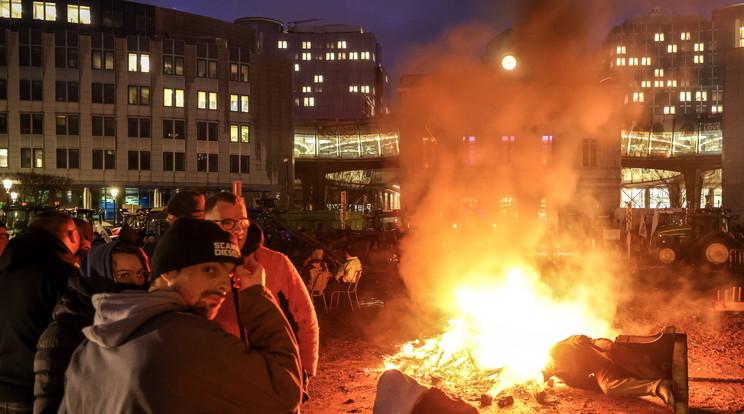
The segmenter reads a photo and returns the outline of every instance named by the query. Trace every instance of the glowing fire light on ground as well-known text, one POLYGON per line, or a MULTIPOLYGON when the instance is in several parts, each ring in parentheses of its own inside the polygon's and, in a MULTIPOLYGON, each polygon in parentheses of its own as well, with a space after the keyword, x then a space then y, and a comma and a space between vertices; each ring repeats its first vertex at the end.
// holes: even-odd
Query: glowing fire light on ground
POLYGON ((385 358, 385 368, 397 368, 426 384, 449 390, 460 395, 485 393, 497 397, 521 386, 534 393, 542 389, 542 370, 548 359, 548 350, 554 344, 574 334, 609 336, 609 324, 601 319, 578 298, 557 302, 552 299, 550 289, 540 281, 537 273, 526 269, 513 268, 500 284, 486 283, 460 289, 457 293, 459 314, 452 318, 444 334, 433 338, 411 342, 402 346, 398 354, 385 358))

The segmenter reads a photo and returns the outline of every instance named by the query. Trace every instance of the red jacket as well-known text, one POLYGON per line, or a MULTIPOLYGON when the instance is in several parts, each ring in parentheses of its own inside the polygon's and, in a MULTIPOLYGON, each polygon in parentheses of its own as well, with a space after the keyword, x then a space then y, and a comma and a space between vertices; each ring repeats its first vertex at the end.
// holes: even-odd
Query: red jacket
MULTIPOLYGON (((293 327, 297 337, 302 369, 309 375, 315 375, 318 359, 319 331, 316 313, 312 301, 306 288, 296 269, 286 255, 261 246, 256 252, 255 259, 265 269, 266 281, 266 287, 273 295, 293 327)), ((229 294, 219 311, 215 320, 228 332, 234 335, 239 336, 236 314, 232 295, 229 294)))

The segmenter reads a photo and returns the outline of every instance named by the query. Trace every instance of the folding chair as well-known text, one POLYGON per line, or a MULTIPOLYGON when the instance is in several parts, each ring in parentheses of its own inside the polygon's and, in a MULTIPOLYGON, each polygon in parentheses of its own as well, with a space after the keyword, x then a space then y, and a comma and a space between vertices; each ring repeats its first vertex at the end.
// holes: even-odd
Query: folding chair
POLYGON ((328 313, 328 309, 325 298, 324 291, 326 287, 328 281, 332 276, 329 272, 325 271, 311 271, 311 277, 309 289, 310 294, 313 301, 317 297, 321 297, 323 301, 325 312, 328 313))
POLYGON ((348 298, 351 310, 354 311, 354 308, 351 296, 353 295, 356 302, 357 309, 361 307, 360 306, 357 294, 357 287, 362 274, 362 270, 357 270, 355 273, 355 281, 349 284, 345 290, 336 290, 331 292, 331 311, 334 307, 334 297, 335 299, 336 307, 338 307, 341 295, 346 293, 348 298))

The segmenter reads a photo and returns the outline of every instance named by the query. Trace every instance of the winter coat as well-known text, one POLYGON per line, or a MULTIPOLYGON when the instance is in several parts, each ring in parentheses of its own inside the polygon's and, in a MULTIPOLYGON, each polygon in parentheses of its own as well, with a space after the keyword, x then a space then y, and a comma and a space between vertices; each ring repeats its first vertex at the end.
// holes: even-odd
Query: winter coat
POLYGON ((74 256, 70 251, 57 237, 42 229, 29 229, 10 241, 0 258, 0 349, 0 401, 7 402, 33 401, 34 375, 33 364, 37 341, 52 319, 52 312, 59 299, 67 289, 68 278, 78 272, 74 256))
POLYGON ((362 270, 362 265, 358 257, 350 257, 342 264, 335 276, 335 279, 344 282, 348 283, 352 283, 356 282, 357 272, 362 270))
POLYGON ((301 397, 301 377, 296 343, 286 320, 265 287, 255 286, 241 291, 241 317, 251 345, 247 347, 236 337, 227 333, 216 323, 198 315, 187 313, 187 307, 180 294, 169 290, 158 290, 151 292, 126 291, 118 294, 96 294, 92 299, 96 311, 94 324, 83 329, 86 338, 74 353, 66 374, 65 393, 59 413, 284 413, 297 412, 301 397))
POLYGON ((111 257, 113 249, 124 241, 117 240, 113 242, 94 246, 81 264, 80 274, 76 274, 70 277, 68 284, 69 291, 63 295, 54 310, 53 320, 40 336, 34 361, 35 382, 34 387, 34 413, 56 413, 64 393, 64 374, 73 352, 84 339, 82 329, 93 323, 94 310, 91 301, 91 297, 94 293, 115 292, 128 288, 143 290, 145 288, 127 284, 116 285, 112 271, 111 257))
MULTIPOLYGON (((299 347, 302 368, 309 375, 315 375, 318 358, 319 331, 317 318, 314 307, 306 287, 294 266, 286 255, 261 246, 256 252, 255 259, 265 269, 266 281, 266 287, 275 297, 295 333, 299 347)), ((235 307, 229 294, 221 307, 215 320, 223 326, 227 332, 239 336, 235 307)))

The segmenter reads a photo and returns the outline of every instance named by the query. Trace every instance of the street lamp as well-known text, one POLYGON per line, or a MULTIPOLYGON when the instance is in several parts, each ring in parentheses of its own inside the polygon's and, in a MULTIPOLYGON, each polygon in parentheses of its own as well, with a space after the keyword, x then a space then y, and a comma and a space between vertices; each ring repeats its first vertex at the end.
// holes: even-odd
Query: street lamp
POLYGON ((10 195, 12 201, 11 204, 15 204, 17 200, 18 196, 18 193, 16 192, 11 192, 10 195))
POLYGON ((3 181, 3 185, 5 189, 6 195, 6 199, 8 204, 10 204, 10 201, 9 192, 12 186, 13 182, 11 179, 4 179, 3 181))
POLYGON ((110 191, 113 199, 114 209, 113 208, 114 217, 114 224, 118 224, 117 205, 116 198, 118 194, 118 189, 112 187, 110 191))

